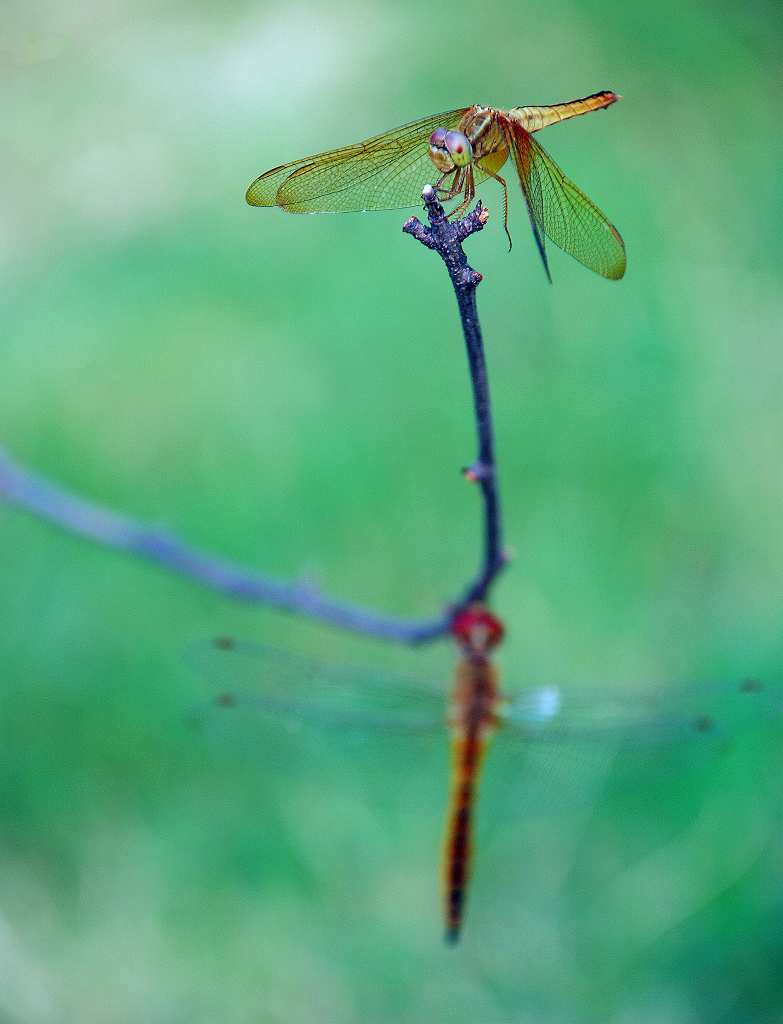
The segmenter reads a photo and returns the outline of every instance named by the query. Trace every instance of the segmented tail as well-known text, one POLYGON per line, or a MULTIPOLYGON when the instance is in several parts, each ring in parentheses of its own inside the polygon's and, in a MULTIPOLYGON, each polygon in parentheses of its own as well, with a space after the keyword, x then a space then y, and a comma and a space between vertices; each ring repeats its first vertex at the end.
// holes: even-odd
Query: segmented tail
POLYGON ((473 816, 478 777, 487 742, 476 729, 464 735, 456 736, 452 742, 452 776, 450 804, 447 817, 443 872, 444 886, 445 938, 451 945, 458 941, 463 918, 470 873, 472 846, 473 816))
POLYGON ((514 119, 521 123, 525 130, 532 133, 552 124, 596 110, 606 108, 620 99, 619 95, 611 91, 602 91, 587 97, 567 102, 546 106, 534 106, 516 107, 509 112, 514 119))

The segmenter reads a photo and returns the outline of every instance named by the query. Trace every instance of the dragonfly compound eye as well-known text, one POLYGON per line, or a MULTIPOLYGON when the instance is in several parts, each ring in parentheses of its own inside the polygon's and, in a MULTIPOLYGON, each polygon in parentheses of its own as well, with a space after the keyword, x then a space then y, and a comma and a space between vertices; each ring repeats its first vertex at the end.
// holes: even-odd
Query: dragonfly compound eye
POLYGON ((445 134, 444 143, 447 150, 455 166, 460 167, 464 167, 471 163, 473 156, 471 143, 463 133, 456 131, 450 131, 445 134))
POLYGON ((448 133, 445 128, 437 128, 432 133, 429 140, 429 155, 436 168, 442 172, 447 173, 453 170, 455 165, 446 147, 446 138, 448 133))

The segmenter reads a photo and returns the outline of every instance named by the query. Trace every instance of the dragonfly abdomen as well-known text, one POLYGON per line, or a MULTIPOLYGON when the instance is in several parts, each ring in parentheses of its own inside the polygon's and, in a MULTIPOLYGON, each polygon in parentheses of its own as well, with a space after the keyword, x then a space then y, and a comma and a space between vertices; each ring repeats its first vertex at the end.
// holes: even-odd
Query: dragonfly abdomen
POLYGON ((471 864, 474 800, 480 766, 486 742, 476 730, 464 736, 455 738, 452 745, 453 772, 452 777, 452 791, 448 815, 444 862, 445 937, 448 942, 454 943, 458 941, 463 915, 471 864))
POLYGON ((552 124, 599 109, 604 109, 617 101, 620 97, 615 92, 604 90, 583 98, 567 102, 543 106, 531 106, 515 107, 508 114, 528 132, 535 132, 552 124))
POLYGON ((498 699, 498 685, 494 667, 484 654, 473 652, 462 659, 458 666, 451 718, 453 732, 452 753, 451 795, 447 821, 444 861, 444 906, 447 942, 454 943, 458 940, 465 907, 467 888, 470 878, 474 806, 479 774, 486 745, 497 723, 495 711, 498 699))

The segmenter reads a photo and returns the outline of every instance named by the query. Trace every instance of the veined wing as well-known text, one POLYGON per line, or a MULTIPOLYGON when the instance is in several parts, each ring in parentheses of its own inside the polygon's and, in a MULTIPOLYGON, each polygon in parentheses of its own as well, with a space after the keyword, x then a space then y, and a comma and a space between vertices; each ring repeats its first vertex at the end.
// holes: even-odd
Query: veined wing
POLYGON ((512 119, 506 119, 506 131, 541 256, 548 273, 543 234, 589 269, 609 279, 616 280, 623 277, 626 267, 626 256, 623 240, 616 229, 598 207, 569 179, 534 138, 512 119))
MULTIPOLYGON (((449 695, 447 686, 392 672, 324 660, 268 645, 223 637, 193 645, 185 658, 193 669, 218 687, 209 709, 237 709, 349 730, 395 734, 445 732, 449 695)), ((783 688, 755 680, 666 687, 632 696, 616 687, 588 690, 548 686, 520 691, 519 695, 505 698, 500 709, 500 739, 526 743, 605 744, 610 747, 631 748, 682 741, 707 735, 723 740, 752 725, 775 720, 783 724, 783 688)))
POLYGON ((258 177, 248 188, 246 198, 249 204, 259 206, 278 206, 289 212, 344 212, 407 208, 420 205, 423 186, 439 175, 429 157, 429 137, 436 127, 456 128, 469 107, 430 116, 392 130, 362 142, 301 159, 273 169, 258 177))
POLYGON ((783 724, 783 692, 780 687, 748 679, 685 687, 671 687, 630 698, 604 690, 590 693, 583 690, 572 693, 553 686, 530 690, 506 701, 501 714, 503 727, 523 741, 602 742, 621 747, 645 746, 651 743, 671 743, 705 734, 723 740, 738 733, 748 726, 776 720, 783 724))
POLYGON ((239 641, 224 637, 193 645, 185 656, 190 666, 221 689, 210 703, 209 709, 236 709, 238 713, 253 711, 290 720, 308 721, 318 725, 361 732, 406 733, 446 732, 447 689, 394 673, 327 661, 263 644, 239 641))
POLYGON ((642 805, 658 784, 669 786, 675 778, 678 786, 690 772, 712 778, 717 770, 743 773, 743 757, 731 757, 734 752, 745 755, 772 739, 772 749, 777 749, 783 722, 783 693, 780 687, 749 680, 741 682, 676 686, 632 697, 615 687, 592 691, 545 687, 520 694, 506 702, 493 753, 497 774, 509 788, 506 800, 494 813, 507 819, 521 803, 527 814, 548 816, 556 809, 597 804, 611 773, 618 790, 630 792, 642 805))

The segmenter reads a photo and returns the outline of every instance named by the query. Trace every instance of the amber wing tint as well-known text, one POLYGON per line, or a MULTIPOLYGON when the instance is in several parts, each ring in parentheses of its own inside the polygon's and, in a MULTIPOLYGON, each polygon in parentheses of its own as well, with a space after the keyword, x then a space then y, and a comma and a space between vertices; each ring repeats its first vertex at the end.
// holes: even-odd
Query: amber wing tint
POLYGON ((468 108, 460 109, 431 116, 392 130, 362 142, 301 159, 273 169, 260 176, 250 186, 245 195, 249 204, 259 206, 278 206, 289 212, 345 212, 405 208, 420 205, 422 188, 438 176, 429 157, 428 141, 436 127, 456 128, 468 108))
MULTIPOLYGON (((530 134, 509 119, 507 129, 522 189, 534 227, 539 236, 545 235, 559 247, 590 269, 609 279, 615 280, 623 277, 626 267, 626 258, 623 240, 616 229, 602 212, 560 169, 554 161, 530 134)), ((539 246, 546 264, 542 237, 539 246)))

